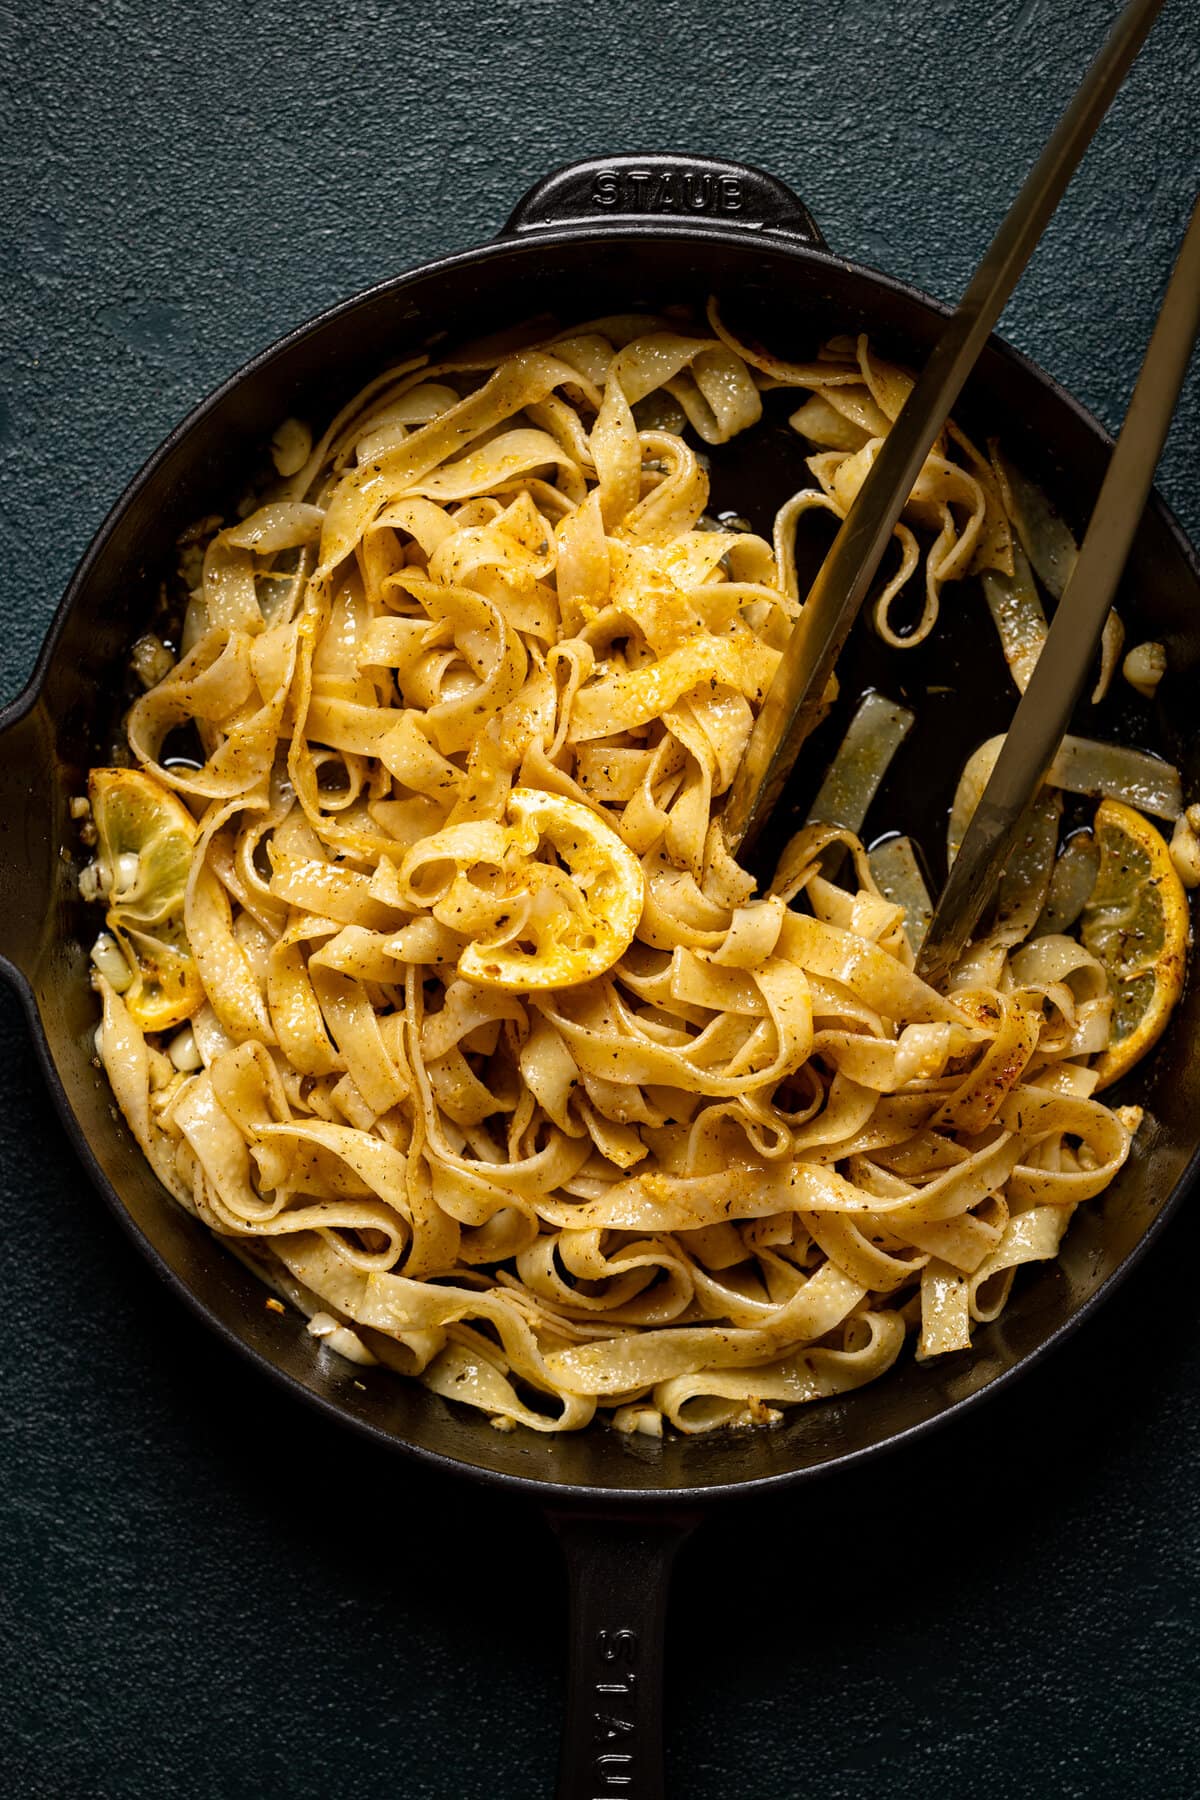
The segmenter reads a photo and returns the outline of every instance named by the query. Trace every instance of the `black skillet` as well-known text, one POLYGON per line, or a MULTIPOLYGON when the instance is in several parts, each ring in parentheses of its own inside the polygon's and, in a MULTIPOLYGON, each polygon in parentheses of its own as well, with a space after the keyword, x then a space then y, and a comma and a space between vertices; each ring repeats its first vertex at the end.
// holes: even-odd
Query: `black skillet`
MULTIPOLYGON (((873 1387, 793 1414, 775 1430, 656 1442, 597 1429, 563 1439, 494 1431, 486 1421, 380 1369, 359 1370, 320 1350, 295 1317, 266 1311, 256 1279, 161 1190, 117 1113, 92 1049, 96 1017, 85 949, 96 926, 76 898, 77 848, 67 806, 92 762, 106 760, 130 643, 149 617, 178 532, 243 489, 279 419, 293 412, 319 422, 366 377, 417 348, 492 331, 542 312, 570 322, 612 311, 723 299, 730 321, 783 355, 810 355, 823 334, 868 329, 881 352, 919 362, 939 329, 945 310, 917 291, 830 254, 805 207, 776 179, 742 165, 674 155, 589 160, 554 174, 526 194, 496 241, 379 285, 323 314, 257 357, 190 415, 137 476, 92 543, 64 597, 28 689, 0 718, 0 969, 22 998, 45 1074, 73 1144, 118 1219, 171 1288, 221 1336, 288 1389, 389 1448, 538 1500, 556 1523, 571 1567, 571 1675, 560 1790, 563 1800, 661 1795, 661 1649, 669 1564, 678 1541, 709 1503, 823 1475, 931 1429, 1034 1363, 1087 1316, 1147 1246, 1188 1185, 1200 1143, 1200 983, 1193 978, 1160 1049, 1128 1086, 1149 1113, 1134 1156, 1110 1191, 1074 1221, 1058 1263, 1026 1272, 1000 1321, 979 1330, 972 1350, 920 1368, 909 1358, 873 1387)), ((886 658, 861 631, 842 661, 846 705, 869 681, 916 703, 919 721, 867 823, 916 832, 935 865, 956 770, 977 741, 1004 726, 1014 698, 978 595, 963 591, 931 646, 886 658)), ((1200 751, 1186 707, 1200 656, 1200 568, 1166 507, 1150 504, 1127 571, 1123 607, 1131 633, 1165 641, 1171 670, 1153 710, 1127 696, 1080 720, 1077 729, 1155 747, 1183 766, 1186 793, 1197 792, 1200 751)), ((1086 521, 1111 445, 1094 420, 1031 363, 993 339, 955 412, 980 437, 999 435, 1012 457, 1047 488, 1078 530, 1086 521)), ((778 396, 763 425, 714 456, 714 507, 748 514, 760 530, 805 474, 778 396)), ((775 831, 781 837, 826 747, 816 740, 775 831)))

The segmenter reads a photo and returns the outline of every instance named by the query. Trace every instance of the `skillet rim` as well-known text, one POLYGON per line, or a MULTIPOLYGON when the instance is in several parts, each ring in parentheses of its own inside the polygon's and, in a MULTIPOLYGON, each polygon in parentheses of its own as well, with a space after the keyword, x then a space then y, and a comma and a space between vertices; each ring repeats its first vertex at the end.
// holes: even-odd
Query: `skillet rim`
MULTIPOLYGON (((1083 1324, 1142 1260, 1200 1175, 1200 1145, 1194 1150, 1178 1180, 1123 1261, 1040 1343, 971 1393, 950 1401, 932 1416, 814 1465, 694 1486, 600 1486, 546 1480, 472 1463, 398 1435, 305 1384, 219 1318, 148 1239, 107 1177, 67 1097, 39 1011, 31 974, 0 953, 0 974, 14 990, 29 1023, 40 1068, 75 1153, 116 1221, 163 1282, 220 1340, 266 1375, 276 1387, 389 1450, 432 1469, 524 1494, 549 1507, 642 1513, 657 1506, 688 1512, 826 1476, 907 1445, 948 1423, 1035 1367, 1083 1324)), ((734 251, 767 247, 788 262, 839 270, 945 320, 953 309, 911 284, 778 231, 661 216, 643 221, 627 219, 504 232, 481 245, 440 257, 375 283, 323 309, 254 353, 187 412, 136 471, 91 537, 66 586, 26 684, 0 714, 0 742, 36 710, 65 626, 111 536, 136 498, 152 484, 162 465, 231 393, 310 337, 369 302, 397 298, 416 281, 482 267, 524 245, 533 253, 584 240, 613 247, 630 240, 681 238, 726 245, 734 251)), ((986 348, 1029 376, 1110 452, 1114 441, 1101 422, 1032 359, 993 332, 986 348)), ((1200 555, 1156 488, 1148 500, 1200 588, 1200 555)))

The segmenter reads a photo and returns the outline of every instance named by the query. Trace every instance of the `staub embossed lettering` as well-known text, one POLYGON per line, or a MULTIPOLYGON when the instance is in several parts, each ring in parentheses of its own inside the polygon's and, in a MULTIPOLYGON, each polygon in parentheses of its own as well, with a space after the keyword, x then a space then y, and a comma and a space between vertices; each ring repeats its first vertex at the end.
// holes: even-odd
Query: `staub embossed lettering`
POLYGON ((604 210, 652 214, 697 212, 702 213, 737 214, 745 210, 746 201, 741 179, 733 175, 718 175, 702 170, 656 170, 632 168, 599 172, 592 179, 591 204, 604 210))
POLYGON ((593 1716, 594 1751, 593 1762, 596 1784, 595 1800, 609 1800, 630 1790, 635 1774, 636 1695, 638 1644, 637 1633, 627 1628, 597 1632, 595 1643, 597 1665, 592 1684, 597 1703, 593 1716))

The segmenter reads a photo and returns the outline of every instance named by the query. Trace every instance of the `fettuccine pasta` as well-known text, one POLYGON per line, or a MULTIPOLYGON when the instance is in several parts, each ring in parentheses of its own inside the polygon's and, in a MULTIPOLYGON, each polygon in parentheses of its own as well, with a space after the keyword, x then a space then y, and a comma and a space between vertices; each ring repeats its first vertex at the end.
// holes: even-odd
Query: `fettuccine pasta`
MULTIPOLYGON (((806 507, 844 513, 908 387, 863 341, 837 341, 812 365, 783 365, 739 345, 715 315, 700 335, 642 315, 607 319, 508 355, 403 364, 362 391, 316 443, 293 421, 275 438, 280 481, 245 517, 201 537, 180 653, 128 713, 128 744, 157 822, 162 867, 180 867, 177 933, 138 988, 129 971, 166 932, 166 888, 137 897, 140 864, 102 853, 92 882, 116 921, 99 964, 102 1057, 126 1120, 164 1184, 349 1355, 381 1361, 508 1429, 578 1430, 600 1413, 623 1429, 695 1431, 772 1419, 782 1407, 851 1390, 888 1370, 911 1333, 922 1357, 968 1347, 973 1323, 999 1314, 1018 1266, 1054 1257, 1074 1208, 1104 1189, 1127 1156, 1136 1115, 1098 1101, 1090 1059, 1106 1048, 1111 1003, 1102 966, 1072 936, 1010 931, 967 962, 946 996, 916 978, 904 906, 886 898, 854 831, 817 819, 792 843, 773 890, 763 895, 725 847, 718 812, 799 606, 791 536, 806 507), (763 389, 783 382, 810 392, 797 423, 814 441, 814 486, 782 509, 773 541, 712 522, 702 443, 723 443, 758 420, 763 389)), ((932 454, 897 533, 900 564, 876 606, 882 635, 904 642, 932 629, 944 584, 974 570, 1013 578, 1013 538, 990 464, 952 426, 932 454), (891 606, 923 561, 924 598, 914 632, 898 633, 891 606)))

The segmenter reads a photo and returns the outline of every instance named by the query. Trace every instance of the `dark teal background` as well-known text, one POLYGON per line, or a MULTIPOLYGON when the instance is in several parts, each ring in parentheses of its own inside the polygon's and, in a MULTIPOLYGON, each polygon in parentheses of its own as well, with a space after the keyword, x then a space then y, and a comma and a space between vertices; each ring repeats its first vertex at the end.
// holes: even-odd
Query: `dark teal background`
MULTIPOLYGON (((22 685, 71 568, 123 484, 178 416, 256 348, 355 287, 489 235, 535 176, 579 153, 665 147, 745 157, 791 181, 838 250, 954 299, 1116 8, 1109 0, 925 0, 924 4, 563 5, 542 0, 393 0, 204 0, 191 4, 0 4, 0 700, 22 685)), ((561 1692, 562 1586, 553 1542, 530 1509, 380 1458, 281 1399, 170 1304, 88 1188, 42 1091, 17 1007, 0 995, 5 1108, 0 1118, 1 1776, 5 1794, 42 1797, 537 1800, 551 1790, 561 1692)), ((669 1649, 670 1771, 674 1800, 832 1800, 877 1793, 904 1800, 1197 1794, 1200 1228, 1195 1211, 1180 1216, 1123 1291, 1050 1365, 937 1439, 858 1476, 728 1512, 704 1529, 679 1563, 669 1649)), ((1171 0, 1004 319, 1004 333, 1116 425, 1198 180, 1200 3, 1171 0)), ((1200 536, 1200 387, 1195 368, 1160 477, 1164 494, 1200 536)))

